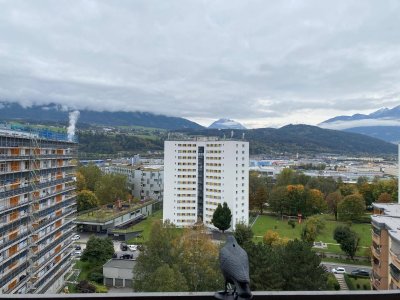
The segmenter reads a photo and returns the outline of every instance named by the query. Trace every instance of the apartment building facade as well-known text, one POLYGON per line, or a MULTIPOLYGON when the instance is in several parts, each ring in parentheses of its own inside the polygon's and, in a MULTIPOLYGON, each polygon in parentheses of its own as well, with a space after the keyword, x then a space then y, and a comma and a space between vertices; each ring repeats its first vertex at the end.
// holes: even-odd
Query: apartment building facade
POLYGON ((57 134, 52 135, 47 133, 46 137, 33 133, 16 132, 9 130, 0 130, 0 290, 0 294, 27 293, 56 293, 63 285, 63 277, 71 268, 71 263, 73 247, 71 238, 75 230, 74 219, 76 210, 74 170, 75 166, 73 160, 77 144, 68 141, 66 136, 57 134))
POLYGON ((242 140, 221 140, 205 138, 192 141, 165 141, 164 150, 164 188, 163 221, 168 220, 180 228, 190 226, 199 221, 203 222, 208 227, 214 228, 211 222, 213 214, 218 205, 226 202, 232 213, 231 231, 235 228, 238 223, 248 224, 248 214, 249 206, 248 195, 249 173, 249 143, 242 140))
POLYGON ((396 290, 400 289, 400 204, 390 203, 392 204, 374 203, 373 206, 374 210, 374 214, 371 218, 372 230, 372 242, 371 251, 372 255, 371 260, 372 267, 371 284, 374 290, 396 290))
POLYGON ((139 166, 131 165, 111 165, 108 169, 107 173, 121 174, 127 176, 128 186, 131 192, 134 197, 143 201, 151 199, 161 201, 163 200, 164 180, 164 167, 160 165, 137 165, 139 166))

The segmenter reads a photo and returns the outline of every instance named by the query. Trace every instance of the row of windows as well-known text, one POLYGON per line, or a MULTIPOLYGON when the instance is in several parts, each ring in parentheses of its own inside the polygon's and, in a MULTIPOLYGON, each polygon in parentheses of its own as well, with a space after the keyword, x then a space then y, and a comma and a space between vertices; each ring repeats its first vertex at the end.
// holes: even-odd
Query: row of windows
POLYGON ((187 166, 185 165, 190 166, 195 166, 196 164, 196 162, 178 162, 178 165, 180 165, 187 166))
POLYGON ((183 169, 177 168, 179 169, 174 169, 177 170, 179 172, 196 172, 196 169, 183 169))
POLYGON ((192 219, 179 219, 175 221, 178 223, 193 223, 196 221, 192 219))
POLYGON ((206 144, 207 147, 220 147, 223 145, 221 144, 206 144))
POLYGON ((194 187, 178 187, 177 190, 188 191, 194 191, 197 189, 194 187))
POLYGON ((177 184, 196 184, 196 181, 177 181, 177 184))
POLYGON ((196 150, 178 150, 178 153, 196 153, 196 150))
POLYGON ((212 176, 208 175, 207 174, 206 179, 215 179, 220 180, 221 178, 221 176, 212 176))
POLYGON ((194 210, 197 208, 193 206, 194 207, 188 207, 190 206, 186 207, 185 206, 181 207, 177 207, 177 209, 184 210, 194 210))
POLYGON ((207 150, 206 153, 222 153, 222 151, 220 150, 207 150))
POLYGON ((177 176, 179 178, 196 178, 196 175, 174 175, 177 176))
POLYGON ((222 171, 221 170, 207 169, 206 168, 206 172, 213 173, 222 173, 222 171))
POLYGON ((206 198, 209 199, 219 199, 220 201, 221 197, 221 196, 210 195, 206 195, 206 198))
POLYGON ((193 200, 178 200, 175 202, 180 203, 184 203, 193 204, 197 201, 193 200))
POLYGON ((193 213, 177 213, 177 216, 194 216, 197 214, 193 213))
POLYGON ((208 157, 207 155, 206 159, 209 160, 221 160, 222 158, 220 156, 216 157, 212 156, 208 157))
POLYGON ((212 189, 206 188, 207 193, 208 192, 212 192, 221 193, 221 190, 219 189, 212 189))
POLYGON ((179 157, 174 157, 177 158, 178 160, 189 159, 194 159, 192 160, 197 159, 196 156, 177 156, 179 157))
POLYGON ((222 166, 222 164, 220 163, 206 163, 206 166, 222 166))
MULTIPOLYGON (((196 147, 196 144, 178 144, 178 147, 196 147)), ((174 145, 177 146, 177 144, 174 145)))
POLYGON ((194 197, 197 195, 193 194, 176 194, 177 197, 194 197))
POLYGON ((219 182, 206 182, 206 185, 209 186, 221 186, 221 183, 219 182))
MULTIPOLYGON (((210 205, 214 205, 217 206, 218 204, 218 202, 210 201, 206 201, 206 204, 210 205)), ((210 208, 209 210, 211 210, 210 208)))

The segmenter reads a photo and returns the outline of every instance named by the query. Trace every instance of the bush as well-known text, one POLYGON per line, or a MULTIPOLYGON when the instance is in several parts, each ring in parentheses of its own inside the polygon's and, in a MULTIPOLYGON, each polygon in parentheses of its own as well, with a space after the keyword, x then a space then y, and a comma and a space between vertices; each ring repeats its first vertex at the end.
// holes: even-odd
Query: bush
POLYGON ((361 289, 360 288, 360 284, 358 282, 356 285, 357 290, 361 289))
POLYGON ((350 291, 351 290, 355 290, 355 288, 353 282, 350 278, 348 274, 344 274, 344 278, 347 285, 350 291))
POLYGON ((293 220, 289 220, 288 223, 288 225, 292 227, 292 229, 295 228, 296 224, 297 223, 293 220))
POLYGON ((102 284, 103 282, 103 274, 101 273, 95 272, 93 272, 89 274, 88 279, 97 283, 98 283, 102 284))
POLYGON ((369 290, 370 288, 366 285, 368 284, 364 284, 363 287, 364 290, 369 290))
POLYGON ((340 290, 340 286, 337 280, 333 274, 329 273, 327 279, 327 289, 330 290, 340 290))
POLYGON ((76 287, 78 293, 95 293, 96 289, 96 287, 92 284, 87 281, 87 280, 83 280, 79 282, 76 287))

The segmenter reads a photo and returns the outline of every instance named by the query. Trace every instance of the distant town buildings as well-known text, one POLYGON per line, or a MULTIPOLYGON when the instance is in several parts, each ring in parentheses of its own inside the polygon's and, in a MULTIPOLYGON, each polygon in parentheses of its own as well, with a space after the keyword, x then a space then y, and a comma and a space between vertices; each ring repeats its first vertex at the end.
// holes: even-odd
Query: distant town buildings
POLYGON ((239 223, 248 224, 249 204, 248 194, 249 176, 249 143, 241 140, 222 140, 206 138, 198 138, 194 140, 165 141, 164 148, 164 188, 163 221, 168 220, 180 227, 190 226, 199 221, 212 228, 211 220, 217 205, 226 202, 232 213, 232 230, 239 223))
POLYGON ((392 204, 373 203, 374 215, 371 217, 372 221, 372 245, 371 249, 372 255, 372 266, 371 283, 374 290, 396 290, 400 289, 400 204, 390 203, 392 204))
POLYGON ((0 130, 0 283, 0 294, 49 293, 56 293, 63 287, 65 274, 71 270, 73 251, 72 236, 75 232, 76 227, 74 223, 76 208, 74 172, 76 165, 74 161, 77 144, 73 142, 69 142, 66 135, 45 131, 31 132, 0 130))

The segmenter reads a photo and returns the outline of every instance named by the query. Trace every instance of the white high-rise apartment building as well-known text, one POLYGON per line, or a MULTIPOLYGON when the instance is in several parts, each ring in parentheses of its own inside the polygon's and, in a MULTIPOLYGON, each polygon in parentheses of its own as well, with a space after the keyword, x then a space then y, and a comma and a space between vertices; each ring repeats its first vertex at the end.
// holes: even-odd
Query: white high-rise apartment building
POLYGON ((248 198, 249 172, 249 143, 241 140, 222 140, 198 138, 193 141, 165 141, 164 152, 164 188, 163 221, 169 220, 179 227, 191 226, 200 219, 207 227, 214 227, 211 223, 212 216, 218 204, 226 202, 232 213, 232 231, 238 223, 248 224, 249 203, 248 198))

